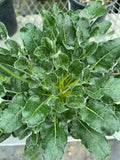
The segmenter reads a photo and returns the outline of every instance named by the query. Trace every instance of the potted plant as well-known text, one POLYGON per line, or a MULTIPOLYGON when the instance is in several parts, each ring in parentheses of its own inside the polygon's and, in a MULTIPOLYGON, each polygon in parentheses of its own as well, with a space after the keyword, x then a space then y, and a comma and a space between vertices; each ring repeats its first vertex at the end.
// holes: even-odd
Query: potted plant
MULTIPOLYGON (((69 9, 73 9, 71 10, 75 11, 79 9, 83 9, 87 7, 88 5, 89 4, 93 1, 95 0, 68 0, 69 5, 69 9)), ((113 1, 107 0, 103 0, 98 2, 102 4, 101 5, 105 6, 103 7, 105 8, 102 7, 102 9, 107 8, 107 9, 104 15, 103 15, 99 17, 98 16, 97 22, 103 20, 107 14, 110 10, 113 5, 118 1, 116 0, 111 0, 113 1)))
POLYGON ((100 8, 101 6, 99 2, 94 2, 85 9, 84 14, 80 10, 76 12, 71 11, 63 12, 58 9, 56 4, 53 5, 54 16, 48 11, 44 10, 41 15, 43 20, 43 27, 40 31, 34 24, 29 23, 20 29, 20 36, 25 47, 21 47, 19 44, 8 37, 6 27, 0 22, 0 32, 1 36, 5 42, 7 49, 0 47, 0 130, 0 141, 3 141, 11 135, 20 139, 27 137, 25 148, 25 154, 28 159, 35 160, 41 153, 44 160, 59 160, 62 158, 67 141, 68 131, 72 137, 81 140, 88 150, 100 159, 105 159, 110 154, 110 145, 105 136, 110 136, 119 131, 120 127, 119 119, 120 105, 120 76, 119 72, 120 54, 120 38, 106 41, 100 40, 100 37, 110 35, 108 31, 111 25, 111 22, 104 20, 95 24, 90 31, 91 24, 99 15, 104 14, 104 9, 101 14, 97 12, 96 5, 100 8), (11 96, 13 100, 6 100, 4 96, 11 96), (99 37, 100 42, 93 39, 97 37, 99 37), (80 17, 78 21, 78 16, 80 17))
POLYGON ((11 36, 16 32, 17 28, 17 23, 14 9, 13 4, 13 0, 0 0, 0 22, 4 23, 4 24, 6 27, 8 31, 9 36, 11 36))

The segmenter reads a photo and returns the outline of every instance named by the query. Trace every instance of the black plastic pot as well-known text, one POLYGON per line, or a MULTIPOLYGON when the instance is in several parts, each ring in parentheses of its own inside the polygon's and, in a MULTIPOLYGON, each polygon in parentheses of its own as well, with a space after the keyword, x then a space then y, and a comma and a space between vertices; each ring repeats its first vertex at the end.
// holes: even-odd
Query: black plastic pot
MULTIPOLYGON (((74 11, 80 9, 84 9, 87 5, 84 4, 79 2, 76 0, 69 0, 69 9, 73 10, 74 11)), ((98 18, 96 21, 96 22, 100 21, 104 19, 106 15, 114 4, 118 1, 117 0, 113 0, 115 1, 113 2, 108 5, 107 6, 107 11, 103 16, 98 18)))
POLYGON ((0 22, 4 23, 4 24, 6 27, 8 31, 8 35, 11 36, 17 31, 17 23, 14 9, 13 4, 13 0, 1 0, 0 3, 0 22))

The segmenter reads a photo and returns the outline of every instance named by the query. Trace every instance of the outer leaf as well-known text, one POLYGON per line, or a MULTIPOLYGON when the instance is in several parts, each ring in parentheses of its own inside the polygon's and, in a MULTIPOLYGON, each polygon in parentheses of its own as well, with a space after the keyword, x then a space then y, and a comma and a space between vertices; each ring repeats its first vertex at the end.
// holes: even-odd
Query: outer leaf
POLYGON ((93 26, 90 32, 90 36, 93 37, 103 35, 106 33, 111 26, 113 24, 109 21, 106 20, 99 22, 93 25, 93 26))
POLYGON ((111 106, 106 105, 102 102, 95 100, 90 100, 88 104, 88 107, 86 107, 82 108, 80 114, 82 118, 82 120, 86 123, 92 128, 98 132, 103 134, 106 135, 110 135, 115 134, 113 133, 119 129, 119 122, 116 116, 115 115, 114 111, 109 107, 111 106))
POLYGON ((90 96, 91 98, 96 99, 100 99, 104 96, 103 95, 102 89, 97 86, 89 86, 85 88, 86 92, 86 94, 90 96))
POLYGON ((41 132, 41 138, 42 138, 41 142, 41 146, 43 150, 43 160, 60 160, 62 158, 64 151, 64 149, 67 143, 67 139, 68 133, 67 125, 64 123, 60 123, 55 125, 53 124, 44 124, 42 128, 40 134, 41 132))
POLYGON ((21 114, 23 107, 25 103, 24 96, 21 94, 17 94, 12 100, 7 109, 4 110, 3 114, 0 119, 0 129, 3 130, 4 133, 10 133, 16 130, 21 127, 22 123, 21 116, 22 116, 21 114))
POLYGON ((11 52, 11 54, 18 54, 21 48, 21 46, 15 41, 11 39, 7 39, 5 42, 5 44, 7 47, 11 52))
POLYGON ((113 103, 117 103, 116 104, 120 102, 120 79, 118 78, 114 78, 113 77, 109 78, 107 81, 103 81, 101 85, 102 85, 102 91, 105 96, 109 99, 111 99, 115 102, 113 103))
POLYGON ((108 71, 115 63, 118 59, 120 55, 120 38, 115 38, 117 39, 109 40, 110 41, 100 43, 98 48, 94 54, 94 55, 91 56, 87 59, 89 64, 93 64, 92 67, 92 69, 93 67, 95 71, 104 72, 108 71))
POLYGON ((85 100, 83 96, 79 95, 72 95, 68 97, 67 100, 67 105, 66 103, 67 107, 74 108, 83 108, 85 105, 85 100))
POLYGON ((72 88, 72 92, 71 95, 82 95, 80 96, 84 95, 85 92, 83 86, 81 85, 76 85, 76 86, 72 88))
POLYGON ((23 70, 27 68, 28 66, 28 62, 27 58, 23 57, 20 57, 16 60, 18 61, 15 61, 14 65, 16 69, 23 69, 23 70))
POLYGON ((71 73, 73 78, 79 78, 80 77, 80 73, 81 73, 84 66, 84 64, 78 60, 73 60, 75 61, 72 61, 69 67, 69 72, 71 73))
POLYGON ((84 18, 80 18, 80 20, 78 22, 76 28, 77 26, 76 31, 76 35, 78 39, 79 45, 80 43, 84 43, 88 42, 89 36, 90 36, 89 33, 89 21, 88 20, 84 18))
POLYGON ((34 56, 35 55, 41 60, 45 60, 49 58, 50 57, 50 53, 48 49, 48 48, 42 46, 38 46, 38 48, 37 46, 34 52, 34 56))
POLYGON ((7 38, 8 32, 5 26, 1 21, 0 23, 0 35, 3 40, 6 40, 7 38))
POLYGON ((2 142, 8 138, 9 138, 10 134, 6 134, 2 133, 4 134, 0 134, 0 144, 2 142))
POLYGON ((47 29, 53 29, 53 28, 55 25, 55 18, 53 16, 49 11, 45 10, 44 10, 41 15, 44 23, 45 27, 47 27, 47 29))
POLYGON ((27 159, 32 160, 34 160, 38 158, 41 152, 40 142, 40 138, 38 134, 34 134, 34 133, 28 137, 26 141, 25 150, 24 148, 24 153, 27 158, 27 159))
POLYGON ((105 137, 89 127, 83 122, 79 120, 80 121, 73 121, 72 123, 71 130, 71 134, 74 138, 79 139, 81 139, 82 142, 90 152, 94 154, 94 155, 100 159, 106 159, 110 153, 110 146, 107 141, 105 137))
POLYGON ((42 68, 48 73, 52 70, 53 66, 51 62, 46 60, 47 61, 41 61, 40 66, 42 68))
POLYGON ((36 47, 40 45, 41 41, 42 33, 36 26, 30 23, 26 24, 23 28, 20 29, 20 36, 24 44, 25 48, 33 59, 33 56, 34 58, 33 53, 36 47))
POLYGON ((18 129, 15 131, 14 131, 12 135, 15 137, 18 137, 20 140, 23 139, 29 135, 30 135, 31 131, 32 130, 28 128, 27 125, 24 125, 22 126, 18 129))
POLYGON ((93 2, 92 2, 80 12, 80 17, 84 17, 88 19, 90 20, 88 21, 94 20, 96 20, 94 19, 102 16, 106 13, 106 6, 102 6, 102 1, 95 1, 93 2))
POLYGON ((10 51, 4 48, 0 47, 0 55, 6 55, 10 54, 10 51))
POLYGON ((23 121, 27 123, 28 125, 28 126, 32 127, 36 126, 44 121, 45 121, 45 119, 50 112, 51 111, 50 107, 49 107, 45 104, 44 104, 46 100, 43 102, 41 102, 39 97, 37 96, 33 96, 29 98, 25 105, 25 107, 23 111, 22 110, 23 121))

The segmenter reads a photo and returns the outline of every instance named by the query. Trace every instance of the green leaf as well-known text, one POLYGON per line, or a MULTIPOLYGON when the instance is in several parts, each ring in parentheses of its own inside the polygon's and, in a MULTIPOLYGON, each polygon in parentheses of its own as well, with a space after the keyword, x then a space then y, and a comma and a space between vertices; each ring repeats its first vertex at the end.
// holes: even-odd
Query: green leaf
POLYGON ((10 134, 3 134, 5 133, 1 134, 0 132, 0 143, 4 141, 8 138, 9 138, 10 134))
POLYGON ((31 23, 27 23, 25 26, 20 29, 20 36, 23 42, 25 48, 28 52, 28 53, 32 59, 33 57, 34 59, 33 53, 36 47, 40 45, 41 43, 42 32, 33 24, 31 23))
POLYGON ((83 108, 85 105, 85 98, 81 95, 72 95, 68 97, 67 98, 67 105, 66 103, 67 107, 72 108, 77 108, 75 109, 79 108, 83 108))
POLYGON ((50 53, 48 49, 48 48, 42 46, 38 46, 38 48, 37 46, 34 52, 35 57, 36 56, 41 60, 45 60, 49 58, 50 57, 50 53))
POLYGON ((1 21, 0 23, 0 35, 3 40, 6 40, 8 35, 8 32, 5 26, 1 21))
POLYGON ((43 160, 60 160, 62 157, 63 156, 65 147, 67 143, 67 139, 68 133, 67 125, 64 123, 61 123, 57 124, 44 124, 42 128, 40 134, 41 132, 41 138, 42 138, 41 142, 41 146, 43 151, 42 158, 43 156, 43 160))
POLYGON ((3 55, 9 55, 10 53, 10 51, 4 48, 0 47, 0 56, 3 55))
POLYGON ((4 86, 0 85, 0 97, 4 97, 5 95, 5 90, 4 86))
POLYGON ((26 124, 20 127, 20 128, 15 131, 14 131, 12 135, 15 137, 18 137, 21 141, 23 139, 29 135, 30 135, 31 131, 32 130, 28 128, 26 124))
POLYGON ((68 67, 69 58, 68 57, 65 53, 59 53, 55 60, 55 62, 57 66, 62 68, 65 69, 68 67))
POLYGON ((98 132, 104 135, 110 135, 115 134, 113 133, 119 129, 119 122, 116 116, 115 115, 114 111, 113 111, 111 106, 108 105, 103 103, 103 102, 95 100, 90 100, 88 103, 87 107, 82 108, 80 113, 82 120, 86 123, 92 128, 98 132))
POLYGON ((69 67, 69 71, 72 75, 73 78, 79 78, 80 76, 81 71, 82 72, 84 65, 83 63, 78 60, 73 60, 75 61, 72 61, 69 67))
POLYGON ((81 11, 79 16, 82 17, 84 17, 87 18, 89 21, 96 20, 94 19, 102 16, 106 13, 106 6, 102 6, 102 1, 96 1, 92 2, 81 11))
POLYGON ((50 72, 52 73, 47 74, 44 81, 44 84, 43 84, 46 89, 52 89, 53 88, 56 83, 57 85, 58 78, 57 80, 57 76, 54 72, 50 72))
POLYGON ((111 26, 113 24, 109 21, 105 20, 94 24, 90 32, 90 37, 94 37, 104 35, 108 30, 111 26))
POLYGON ((82 56, 83 52, 83 47, 79 46, 77 49, 75 49, 72 55, 72 59, 74 60, 78 59, 82 56))
POLYGON ((15 41, 11 39, 7 39, 5 42, 5 44, 10 51, 12 55, 14 54, 18 54, 21 48, 21 46, 15 41))
POLYGON ((28 124, 29 127, 32 127, 36 126, 41 123, 45 121, 46 117, 47 117, 51 110, 51 108, 47 105, 44 103, 48 100, 46 99, 45 101, 41 102, 39 97, 37 96, 33 96, 31 97, 30 97, 26 103, 24 108, 22 112, 23 120, 24 122, 28 124))
POLYGON ((83 61, 84 59, 85 58, 93 54, 94 54, 98 47, 97 43, 93 41, 91 42, 86 45, 85 46, 83 49, 83 61))
POLYGON ((24 106, 25 102, 24 96, 21 94, 17 94, 12 100, 7 109, 5 109, 0 119, 0 129, 3 130, 4 133, 10 133, 16 130, 22 126, 22 110, 24 106))
POLYGON ((28 61, 27 58, 26 58, 22 56, 18 58, 16 62, 15 60, 14 67, 17 69, 24 69, 22 70, 27 69, 28 65, 28 61))
POLYGON ((52 96, 48 101, 47 104, 48 106, 53 107, 53 110, 54 108, 57 113, 61 113, 67 110, 68 110, 61 102, 59 97, 52 96))
POLYGON ((118 78, 111 77, 107 80, 102 82, 101 85, 102 91, 105 96, 109 99, 112 99, 115 104, 116 102, 116 104, 120 102, 120 95, 119 97, 120 93, 119 94, 120 90, 120 79, 118 78))
POLYGON ((89 64, 92 64, 92 68, 94 68, 94 71, 101 72, 107 72, 116 62, 120 56, 120 38, 115 38, 115 39, 107 41, 108 42, 103 42, 99 43, 99 47, 98 48, 94 54, 94 55, 88 57, 87 60, 89 64))
POLYGON ((42 14, 41 14, 44 26, 48 29, 53 29, 53 28, 55 25, 55 19, 53 15, 48 11, 47 10, 43 10, 42 14))
POLYGON ((32 70, 32 74, 36 77, 40 79, 43 79, 45 75, 45 70, 42 68, 38 66, 34 66, 32 70))
POLYGON ((24 152, 25 155, 27 159, 31 160, 35 160, 40 156, 41 150, 40 143, 40 139, 39 134, 36 134, 32 133, 32 135, 31 135, 27 138, 25 147, 24 152))
POLYGON ((109 156, 110 152, 110 146, 108 142, 105 137, 94 130, 92 129, 87 125, 83 122, 79 120, 77 121, 73 121, 71 125, 71 135, 76 139, 81 139, 82 142, 89 151, 93 154, 100 159, 105 159, 109 156))
POLYGON ((90 36, 89 31, 89 25, 90 25, 88 20, 84 18, 80 18, 78 22, 77 23, 76 28, 77 26, 76 31, 76 35, 78 39, 79 44, 88 42, 89 36, 90 36))
POLYGON ((103 93, 100 87, 96 86, 92 86, 94 85, 90 86, 89 86, 85 88, 86 94, 90 96, 91 98, 96 99, 101 99, 103 97, 103 93))
POLYGON ((77 85, 73 87, 72 90, 71 95, 82 95, 80 96, 84 95, 85 92, 83 86, 81 85, 77 85))
POLYGON ((40 67, 44 69, 45 71, 45 72, 49 73, 53 68, 53 66, 51 62, 47 60, 45 61, 41 61, 40 63, 40 67))

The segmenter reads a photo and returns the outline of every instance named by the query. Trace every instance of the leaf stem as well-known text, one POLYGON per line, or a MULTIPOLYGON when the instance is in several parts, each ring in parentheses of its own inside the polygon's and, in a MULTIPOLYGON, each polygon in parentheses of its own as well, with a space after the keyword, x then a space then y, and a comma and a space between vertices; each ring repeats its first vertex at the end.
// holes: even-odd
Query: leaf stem
POLYGON ((16 74, 1 64, 0 65, 1 70, 2 69, 12 76, 20 80, 21 81, 25 82, 30 83, 30 81, 16 74))

